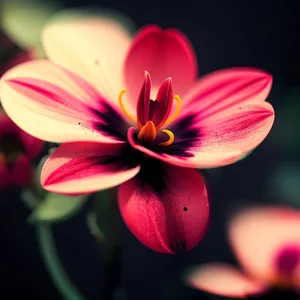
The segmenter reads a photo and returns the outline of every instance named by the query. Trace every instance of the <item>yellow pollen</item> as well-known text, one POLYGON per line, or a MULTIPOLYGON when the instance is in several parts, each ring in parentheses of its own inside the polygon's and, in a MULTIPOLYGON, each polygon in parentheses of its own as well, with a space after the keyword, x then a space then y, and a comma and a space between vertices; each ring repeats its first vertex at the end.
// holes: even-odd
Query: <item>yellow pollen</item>
POLYGON ((178 116, 181 110, 182 106, 182 101, 180 97, 181 96, 175 95, 174 98, 176 102, 177 106, 175 111, 171 117, 167 119, 167 120, 164 125, 164 126, 168 125, 174 121, 178 116))
POLYGON ((171 145, 174 141, 175 138, 173 133, 169 130, 165 130, 167 129, 161 131, 165 133, 168 135, 169 139, 168 141, 160 143, 159 145, 162 146, 167 146, 171 145))
POLYGON ((127 111, 123 104, 123 96, 126 91, 126 89, 122 89, 119 94, 119 97, 118 98, 120 107, 124 113, 129 119, 135 123, 136 123, 136 119, 127 111))

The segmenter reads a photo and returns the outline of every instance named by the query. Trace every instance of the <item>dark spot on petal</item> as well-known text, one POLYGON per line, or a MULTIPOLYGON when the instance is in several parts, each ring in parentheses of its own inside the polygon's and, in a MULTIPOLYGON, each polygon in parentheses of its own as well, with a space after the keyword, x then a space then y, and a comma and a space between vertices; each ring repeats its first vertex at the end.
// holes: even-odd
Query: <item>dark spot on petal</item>
POLYGON ((277 255, 275 263, 276 265, 276 269, 279 274, 284 274, 287 276, 292 276, 293 273, 298 266, 298 265, 300 261, 300 249, 298 245, 290 245, 281 249, 279 253, 277 255))
POLYGON ((98 65, 100 64, 98 63, 100 63, 98 59, 95 59, 95 64, 98 65))
POLYGON ((186 211, 189 209, 186 207, 184 207, 183 210, 186 211))

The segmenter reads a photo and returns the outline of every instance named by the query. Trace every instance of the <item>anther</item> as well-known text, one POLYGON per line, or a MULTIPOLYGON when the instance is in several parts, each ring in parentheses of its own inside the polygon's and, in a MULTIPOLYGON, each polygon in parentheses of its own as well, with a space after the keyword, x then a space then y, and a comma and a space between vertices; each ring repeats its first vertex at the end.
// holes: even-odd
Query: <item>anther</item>
POLYGON ((118 98, 120 107, 124 113, 129 119, 135 123, 136 123, 136 119, 127 111, 123 104, 123 96, 126 91, 126 89, 122 89, 119 94, 119 97, 118 98))
POLYGON ((164 125, 165 126, 169 125, 171 123, 177 118, 180 113, 182 106, 182 101, 180 97, 181 96, 175 95, 174 98, 176 102, 177 106, 175 111, 171 117, 167 119, 167 120, 164 125))
POLYGON ((161 131, 165 133, 168 135, 169 139, 165 142, 160 143, 159 145, 162 146, 167 146, 171 145, 174 141, 175 138, 173 133, 169 130, 165 130, 167 129, 161 131))

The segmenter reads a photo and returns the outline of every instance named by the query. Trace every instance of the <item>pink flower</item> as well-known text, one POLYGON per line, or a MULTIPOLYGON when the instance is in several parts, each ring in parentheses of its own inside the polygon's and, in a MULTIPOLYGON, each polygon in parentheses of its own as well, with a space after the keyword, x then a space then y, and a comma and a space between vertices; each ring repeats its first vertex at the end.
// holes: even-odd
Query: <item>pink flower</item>
POLYGON ((242 212, 233 219, 229 227, 229 239, 237 258, 244 270, 243 272, 230 265, 219 263, 212 263, 200 266, 188 275, 187 279, 187 283, 195 288, 226 297, 245 298, 253 296, 271 295, 276 289, 278 298, 271 298, 274 299, 285 299, 298 299, 300 292, 299 288, 300 284, 300 234, 299 230, 300 222, 300 212, 284 207, 260 208, 255 207, 242 212))
POLYGON ((29 186, 32 182, 32 170, 29 162, 38 155, 44 146, 44 142, 33 137, 23 131, 14 124, 2 110, 0 113, 0 191, 11 185, 24 186, 29 186))
POLYGON ((173 253, 178 247, 189 251, 201 241, 208 227, 209 215, 209 204, 204 181, 194 168, 215 167, 232 163, 257 146, 267 135, 273 125, 274 113, 272 106, 265 101, 271 87, 271 76, 261 71, 247 68, 228 69, 214 73, 197 80, 197 64, 194 52, 187 38, 180 32, 174 29, 163 30, 156 26, 148 26, 139 31, 133 40, 121 25, 109 20, 90 19, 79 23, 57 23, 49 26, 44 30, 43 39, 46 54, 52 61, 42 60, 26 63, 9 71, 1 80, 1 95, 3 106, 8 114, 22 129, 39 138, 56 143, 64 143, 49 157, 42 171, 41 182, 46 190, 64 194, 79 194, 88 193, 121 185, 119 191, 119 203, 121 212, 128 227, 143 244, 158 252, 173 253))

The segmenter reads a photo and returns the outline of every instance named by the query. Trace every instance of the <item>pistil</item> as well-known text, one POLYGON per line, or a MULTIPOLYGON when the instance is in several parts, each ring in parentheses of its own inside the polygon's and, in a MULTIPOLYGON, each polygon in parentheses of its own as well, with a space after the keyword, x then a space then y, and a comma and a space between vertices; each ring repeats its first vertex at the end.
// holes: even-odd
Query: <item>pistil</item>
MULTIPOLYGON (((156 100, 150 99, 151 85, 151 79, 149 73, 145 71, 145 78, 139 97, 137 105, 137 119, 132 116, 126 109, 122 100, 123 96, 126 91, 125 89, 121 89, 119 96, 119 103, 120 107, 129 120, 137 124, 139 131, 137 139, 140 143, 149 145, 155 142, 158 130, 172 123, 177 118, 180 113, 182 105, 181 98, 177 95, 173 96, 172 85, 171 78, 167 78, 161 85, 157 94, 156 100), (177 105, 174 113, 169 118, 174 98, 177 105)), ((161 146, 169 146, 174 142, 175 138, 174 133, 167 129, 164 129, 160 131, 164 133, 170 138, 168 140, 159 144, 161 146)))

